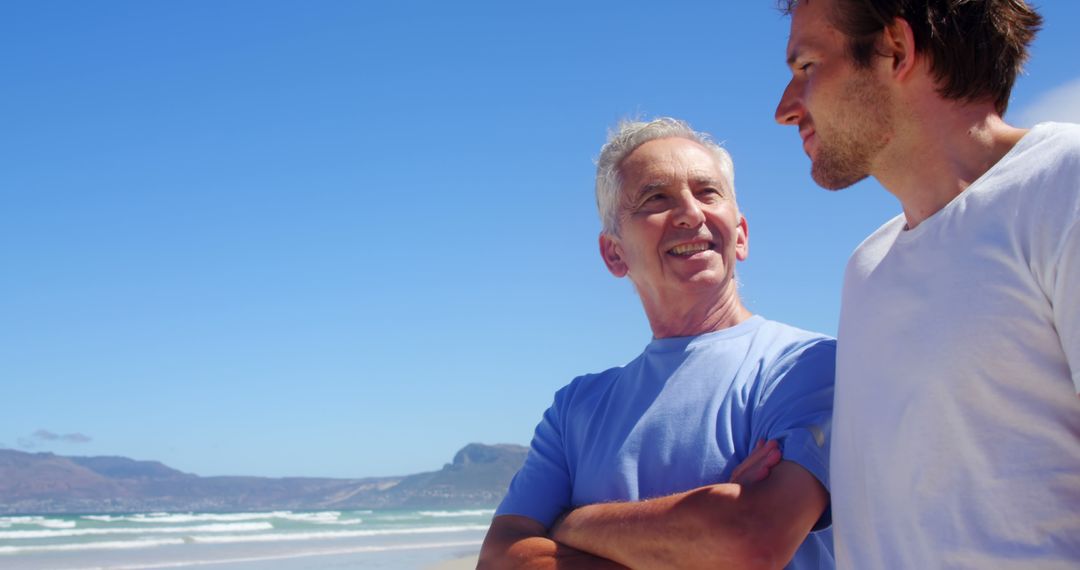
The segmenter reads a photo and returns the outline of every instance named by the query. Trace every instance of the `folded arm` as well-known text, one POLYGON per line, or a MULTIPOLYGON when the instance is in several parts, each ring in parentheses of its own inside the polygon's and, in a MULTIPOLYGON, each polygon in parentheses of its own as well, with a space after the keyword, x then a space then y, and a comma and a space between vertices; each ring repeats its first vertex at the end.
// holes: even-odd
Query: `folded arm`
POLYGON ((548 537, 546 529, 538 522, 527 517, 512 515, 502 515, 494 519, 483 544, 477 570, 520 569, 526 570, 557 569, 624 569, 622 565, 560 544, 548 537))
MULTIPOLYGON (((528 517, 512 515, 496 516, 483 543, 478 568, 482 570, 507 568, 522 569, 571 569, 578 568, 601 569, 622 569, 626 566, 555 541, 542 524, 528 517)), ((780 461, 781 455, 776 441, 761 441, 754 448, 752 452, 732 473, 731 481, 748 485, 765 479, 780 461)))
POLYGON ((637 569, 660 568, 782 568, 792 557, 828 504, 828 492, 811 473, 796 463, 783 461, 772 469, 767 478, 756 483, 712 485, 665 497, 637 502, 593 504, 575 509, 553 528, 551 535, 558 543, 637 569))

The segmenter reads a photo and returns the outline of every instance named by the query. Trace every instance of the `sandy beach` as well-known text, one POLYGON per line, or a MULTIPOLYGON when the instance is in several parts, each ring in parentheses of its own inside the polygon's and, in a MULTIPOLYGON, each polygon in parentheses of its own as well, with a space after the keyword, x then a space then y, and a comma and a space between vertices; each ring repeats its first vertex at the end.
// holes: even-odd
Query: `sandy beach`
POLYGON ((425 570, 475 570, 478 559, 477 554, 456 559, 444 561, 429 567, 425 570))

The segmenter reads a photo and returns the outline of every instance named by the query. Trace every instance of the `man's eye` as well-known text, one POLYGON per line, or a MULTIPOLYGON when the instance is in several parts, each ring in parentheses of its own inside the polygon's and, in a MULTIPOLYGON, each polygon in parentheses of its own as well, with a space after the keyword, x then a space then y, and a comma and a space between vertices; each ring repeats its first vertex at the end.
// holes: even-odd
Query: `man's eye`
POLYGON ((813 64, 808 62, 809 63, 804 63, 798 67, 799 70, 805 73, 806 72, 810 69, 813 64))
POLYGON ((656 193, 643 197, 638 204, 637 209, 638 211, 649 212, 654 212, 662 210, 666 207, 666 201, 667 197, 662 193, 656 193))

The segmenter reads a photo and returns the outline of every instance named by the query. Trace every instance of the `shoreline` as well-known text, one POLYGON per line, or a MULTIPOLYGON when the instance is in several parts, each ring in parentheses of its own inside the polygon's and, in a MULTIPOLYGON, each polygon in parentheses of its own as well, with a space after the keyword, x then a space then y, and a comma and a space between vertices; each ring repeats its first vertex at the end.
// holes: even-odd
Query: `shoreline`
POLYGON ((478 554, 467 554, 454 559, 445 560, 433 565, 427 567, 425 570, 475 570, 478 560, 478 554))

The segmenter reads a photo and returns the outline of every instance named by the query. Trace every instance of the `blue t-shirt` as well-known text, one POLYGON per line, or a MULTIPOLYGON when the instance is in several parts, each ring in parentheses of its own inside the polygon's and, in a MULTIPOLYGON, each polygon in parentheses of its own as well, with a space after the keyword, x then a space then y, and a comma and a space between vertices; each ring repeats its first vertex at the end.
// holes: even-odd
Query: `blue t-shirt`
MULTIPOLYGON (((704 335, 653 340, 641 355, 625 366, 579 377, 556 393, 554 401, 537 427, 526 462, 514 478, 495 515, 524 515, 549 527, 559 515, 578 506, 601 502, 643 500, 728 481, 734 468, 749 455, 758 439, 780 440, 784 459, 802 465, 828 489, 828 436, 831 422, 835 357, 835 340, 755 316, 733 327, 704 335)), ((799 548, 789 568, 833 568, 831 531, 827 515, 799 548)))

